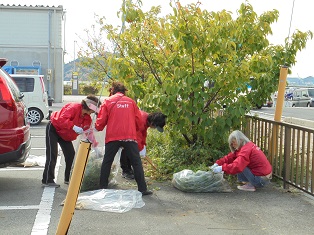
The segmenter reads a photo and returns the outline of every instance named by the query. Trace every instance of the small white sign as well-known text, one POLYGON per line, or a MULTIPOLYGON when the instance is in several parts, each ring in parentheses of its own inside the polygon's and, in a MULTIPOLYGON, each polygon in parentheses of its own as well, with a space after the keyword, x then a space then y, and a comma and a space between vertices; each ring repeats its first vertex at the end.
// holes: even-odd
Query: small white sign
POLYGON ((73 90, 77 90, 78 88, 78 81, 77 80, 73 80, 73 90))

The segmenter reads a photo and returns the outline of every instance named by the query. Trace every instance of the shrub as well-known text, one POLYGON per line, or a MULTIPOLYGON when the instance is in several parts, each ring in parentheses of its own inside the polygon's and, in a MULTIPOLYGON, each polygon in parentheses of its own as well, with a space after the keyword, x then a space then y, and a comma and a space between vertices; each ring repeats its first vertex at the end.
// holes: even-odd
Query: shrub
POLYGON ((72 93, 72 86, 70 85, 64 85, 64 95, 71 95, 72 93))
POLYGON ((81 84, 80 87, 80 94, 85 95, 92 94, 97 95, 99 91, 99 88, 97 86, 90 84, 92 85, 81 84))
POLYGON ((220 151, 216 149, 208 147, 208 149, 203 146, 205 145, 201 143, 197 143, 192 146, 188 146, 184 138, 180 136, 180 134, 175 132, 169 128, 164 128, 166 129, 164 133, 160 133, 153 129, 148 129, 147 142, 147 151, 148 155, 158 167, 157 166, 158 171, 146 171, 152 177, 156 179, 171 179, 173 174, 180 171, 185 169, 189 169, 194 171, 201 170, 208 170, 208 166, 212 165, 217 159, 225 155, 229 150, 226 142, 220 151))

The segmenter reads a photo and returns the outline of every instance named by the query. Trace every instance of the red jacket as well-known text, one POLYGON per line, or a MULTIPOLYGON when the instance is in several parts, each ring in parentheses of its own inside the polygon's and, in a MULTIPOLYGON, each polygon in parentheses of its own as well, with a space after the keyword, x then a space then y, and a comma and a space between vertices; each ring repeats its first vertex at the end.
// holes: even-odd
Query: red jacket
POLYGON ((96 130, 101 131, 106 126, 106 131, 105 144, 112 141, 123 140, 137 140, 137 131, 143 128, 142 126, 143 124, 141 120, 141 114, 139 109, 135 102, 135 101, 121 93, 118 92, 104 100, 103 104, 101 106, 95 125, 96 130))
POLYGON ((144 112, 145 111, 140 111, 141 113, 141 118, 143 125, 142 125, 140 130, 137 133, 137 137, 138 147, 140 151, 143 149, 146 144, 147 133, 147 129, 150 127, 147 124, 148 113, 144 112))
POLYGON ((267 158, 260 148, 256 146, 253 142, 249 142, 233 153, 231 152, 227 155, 219 159, 215 162, 219 165, 222 166, 222 170, 227 174, 237 174, 243 171, 247 166, 255 176, 266 176, 272 172, 272 167, 269 162, 267 158))
POLYGON ((50 120, 52 124, 55 128, 57 133, 63 140, 68 141, 72 141, 76 139, 78 135, 73 129, 72 129, 74 125, 78 126, 86 130, 90 127, 92 120, 90 116, 91 115, 85 114, 82 117, 82 105, 79 103, 68 103, 60 110, 51 114, 50 120))

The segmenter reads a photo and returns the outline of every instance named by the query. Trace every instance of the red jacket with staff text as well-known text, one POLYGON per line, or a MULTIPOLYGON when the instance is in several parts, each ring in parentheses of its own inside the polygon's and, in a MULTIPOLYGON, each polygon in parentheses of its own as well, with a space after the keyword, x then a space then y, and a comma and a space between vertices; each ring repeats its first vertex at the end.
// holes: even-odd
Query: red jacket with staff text
POLYGON ((230 153, 222 158, 219 159, 215 162, 220 166, 222 166, 222 170, 227 174, 237 174, 243 171, 247 166, 255 176, 266 176, 272 172, 272 167, 269 162, 267 158, 260 148, 256 146, 253 142, 249 142, 240 148, 240 149, 230 153))
POLYGON ((96 120, 95 125, 96 130, 101 131, 106 126, 106 131, 105 144, 112 141, 123 140, 137 140, 137 131, 141 129, 143 124, 141 120, 141 114, 139 109, 134 100, 126 96, 122 93, 118 92, 104 100, 103 104, 101 106, 100 111, 96 120))
POLYGON ((83 117, 82 115, 82 105, 79 103, 68 103, 60 110, 51 114, 51 116, 50 120, 52 124, 55 128, 57 133, 63 140, 68 141, 72 141, 76 139, 78 135, 72 128, 75 125, 82 128, 85 130, 89 129, 90 126, 92 121, 90 115, 86 114, 85 113, 83 117))

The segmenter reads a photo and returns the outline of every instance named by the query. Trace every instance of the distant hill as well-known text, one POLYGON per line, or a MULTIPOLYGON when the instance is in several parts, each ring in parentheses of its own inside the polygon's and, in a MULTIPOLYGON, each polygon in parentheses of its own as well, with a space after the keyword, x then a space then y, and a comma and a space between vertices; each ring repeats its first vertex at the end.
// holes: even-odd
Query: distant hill
POLYGON ((301 78, 289 77, 287 78, 287 82, 289 86, 314 86, 314 77, 310 76, 306 78, 301 78))
MULTIPOLYGON (((70 62, 65 64, 64 67, 64 81, 70 81, 72 78, 72 74, 74 70, 74 61, 70 61, 70 62)), ((87 79, 86 74, 88 73, 84 70, 86 69, 80 70, 85 72, 82 73, 79 73, 79 79, 83 81, 86 81, 87 79)), ((81 69, 78 67, 79 61, 79 59, 76 59, 76 71, 78 71, 81 69)))
POLYGON ((65 64, 64 67, 64 81, 70 81, 72 77, 72 73, 74 68, 73 61, 70 62, 65 64))

